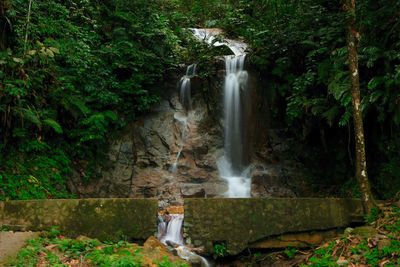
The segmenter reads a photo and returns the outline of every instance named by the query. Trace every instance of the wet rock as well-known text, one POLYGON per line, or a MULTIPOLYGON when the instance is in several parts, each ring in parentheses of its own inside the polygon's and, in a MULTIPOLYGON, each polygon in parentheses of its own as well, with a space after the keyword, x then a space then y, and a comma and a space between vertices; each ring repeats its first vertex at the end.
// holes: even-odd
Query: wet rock
POLYGON ((282 176, 277 175, 274 171, 254 171, 252 175, 252 186, 251 188, 253 197, 296 197, 296 194, 289 188, 285 185, 282 176))
POLYGON ((198 184, 183 184, 181 188, 181 193, 184 198, 204 198, 205 196, 205 191, 202 185, 198 184))
POLYGON ((201 256, 195 254, 191 254, 187 260, 192 264, 195 266, 201 266, 202 264, 202 257, 199 257, 201 256))
POLYGON ((174 242, 170 240, 166 240, 167 245, 170 247, 175 248, 179 246, 179 244, 174 242))
POLYGON ((143 247, 146 248, 153 250, 157 249, 161 251, 167 252, 167 249, 164 244, 159 241, 159 240, 152 236, 145 241, 143 247))

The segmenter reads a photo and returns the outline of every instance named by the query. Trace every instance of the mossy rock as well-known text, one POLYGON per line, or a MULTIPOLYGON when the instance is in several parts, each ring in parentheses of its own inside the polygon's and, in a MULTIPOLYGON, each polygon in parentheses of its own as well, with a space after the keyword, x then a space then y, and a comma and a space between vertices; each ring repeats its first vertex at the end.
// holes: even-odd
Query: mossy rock
POLYGON ((374 236, 378 233, 376 229, 376 228, 369 226, 361 226, 354 228, 354 229, 352 233, 358 235, 363 236, 361 237, 366 237, 366 238, 374 236))

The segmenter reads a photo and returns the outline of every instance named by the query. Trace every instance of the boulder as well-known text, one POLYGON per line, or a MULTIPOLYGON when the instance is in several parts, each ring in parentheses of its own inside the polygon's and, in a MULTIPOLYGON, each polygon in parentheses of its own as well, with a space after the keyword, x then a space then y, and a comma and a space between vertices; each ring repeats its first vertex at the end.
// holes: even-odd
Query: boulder
POLYGON ((374 236, 378 233, 376 228, 369 226, 362 226, 354 228, 353 233, 354 234, 359 235, 366 238, 374 236))
POLYGON ((183 184, 181 187, 181 193, 184 198, 204 198, 205 196, 205 191, 202 185, 200 184, 183 184))
POLYGON ((164 244, 159 241, 159 240, 152 236, 145 241, 145 242, 143 246, 145 248, 153 250, 157 250, 165 252, 168 252, 167 249, 164 244))

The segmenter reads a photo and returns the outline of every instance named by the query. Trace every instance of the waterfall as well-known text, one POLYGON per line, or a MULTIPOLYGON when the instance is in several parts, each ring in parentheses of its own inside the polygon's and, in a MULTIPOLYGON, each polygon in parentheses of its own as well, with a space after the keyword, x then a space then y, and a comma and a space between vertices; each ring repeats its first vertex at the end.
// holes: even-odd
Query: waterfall
POLYGON ((174 115, 174 119, 176 119, 181 125, 182 123, 182 128, 183 128, 181 136, 181 142, 179 145, 179 150, 176 158, 174 163, 172 165, 172 172, 175 172, 177 168, 177 165, 183 149, 186 141, 186 137, 188 129, 187 122, 188 117, 186 115, 182 115, 182 114, 177 113, 174 115))
POLYGON ((180 245, 183 245, 183 238, 182 227, 184 216, 183 214, 169 214, 169 219, 165 228, 164 229, 164 233, 162 233, 159 240, 163 243, 167 243, 168 240, 174 244, 180 245))
MULTIPOLYGON (((180 81, 180 85, 179 100, 182 106, 187 111, 191 111, 191 78, 196 75, 196 70, 197 64, 192 64, 187 67, 186 71, 186 75, 183 76, 180 81)), ((178 162, 180 157, 186 141, 186 137, 188 129, 187 121, 188 117, 188 114, 182 115, 184 114, 176 113, 174 117, 182 126, 181 142, 179 146, 179 150, 175 161, 172 165, 171 170, 172 172, 176 172, 178 162)))
POLYGON ((178 256, 185 260, 191 261, 197 258, 201 261, 201 267, 209 267, 210 265, 208 261, 204 258, 191 251, 190 248, 184 245, 183 232, 183 227, 184 214, 169 214, 168 217, 167 223, 164 222, 161 216, 158 217, 158 230, 159 230, 157 238, 164 244, 168 246, 169 245, 175 247, 178 256))
POLYGON ((244 69, 244 65, 245 55, 240 55, 236 56, 225 56, 226 71, 224 87, 224 101, 225 123, 225 137, 224 144, 225 154, 223 158, 219 159, 218 166, 221 177, 225 179, 228 183, 228 188, 227 197, 250 197, 250 191, 251 183, 249 167, 245 166, 244 154, 245 152, 245 142, 244 138, 245 128, 244 122, 245 118, 245 112, 242 107, 246 104, 246 93, 248 78, 248 73, 244 69))
POLYGON ((224 92, 225 132, 224 149, 224 156, 217 160, 220 176, 227 181, 228 185, 226 196, 231 198, 240 197, 250 197, 251 187, 250 167, 248 166, 246 155, 248 153, 246 135, 246 128, 245 121, 247 118, 247 95, 248 73, 244 69, 244 63, 246 55, 247 44, 240 40, 236 40, 225 38, 216 38, 221 35, 222 30, 213 28, 207 29, 201 29, 189 28, 197 39, 213 46, 228 46, 235 56, 225 56, 226 74, 225 73, 224 92))
POLYGON ((180 81, 180 99, 179 99, 181 104, 186 110, 190 110, 191 108, 191 78, 196 75, 196 70, 197 64, 192 64, 188 66, 186 71, 186 75, 183 76, 180 81))

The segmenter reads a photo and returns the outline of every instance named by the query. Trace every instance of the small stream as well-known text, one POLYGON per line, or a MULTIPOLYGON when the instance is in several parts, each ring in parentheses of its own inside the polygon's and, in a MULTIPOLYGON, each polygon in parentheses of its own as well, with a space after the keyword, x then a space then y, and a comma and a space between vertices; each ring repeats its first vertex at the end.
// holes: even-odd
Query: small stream
POLYGON ((179 257, 192 263, 200 263, 201 267, 207 267, 212 266, 207 260, 207 259, 191 251, 190 247, 189 247, 184 244, 183 232, 183 228, 184 214, 166 214, 167 219, 164 223, 162 216, 158 216, 158 239, 165 245, 171 249, 175 250, 179 257))
POLYGON ((189 116, 192 109, 191 96, 191 78, 196 75, 196 70, 197 64, 192 64, 187 67, 185 75, 181 79, 178 86, 180 90, 179 93, 179 100, 182 106, 185 110, 185 113, 177 113, 174 115, 174 119, 179 122, 182 126, 181 138, 181 142, 179 145, 179 150, 176 157, 175 162, 172 164, 171 169, 172 172, 175 173, 177 169, 179 159, 182 153, 182 151, 186 142, 186 138, 188 131, 188 125, 187 121, 189 116))

